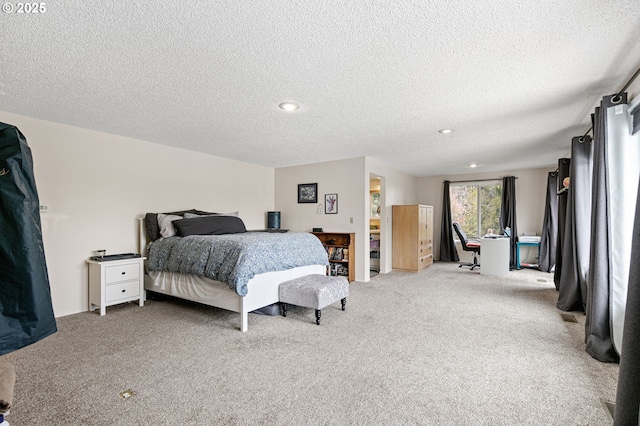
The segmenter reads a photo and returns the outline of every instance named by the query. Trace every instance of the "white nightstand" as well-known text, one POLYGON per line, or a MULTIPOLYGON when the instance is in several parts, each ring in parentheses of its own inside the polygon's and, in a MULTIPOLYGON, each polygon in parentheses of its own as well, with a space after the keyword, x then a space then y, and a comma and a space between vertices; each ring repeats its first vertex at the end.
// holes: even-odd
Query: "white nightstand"
POLYGON ((85 261, 89 264, 89 310, 100 309, 100 315, 105 315, 107 306, 138 300, 140 306, 144 306, 144 261, 145 257, 127 259, 110 261, 100 261, 90 260, 85 261))

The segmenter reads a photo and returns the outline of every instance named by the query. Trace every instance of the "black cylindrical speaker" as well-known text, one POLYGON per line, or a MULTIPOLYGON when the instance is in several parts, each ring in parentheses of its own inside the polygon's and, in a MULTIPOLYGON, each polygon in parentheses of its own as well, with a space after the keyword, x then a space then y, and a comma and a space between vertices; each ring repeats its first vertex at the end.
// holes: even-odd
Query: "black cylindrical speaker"
POLYGON ((280 229, 280 212, 278 211, 269 211, 267 214, 267 228, 270 229, 280 229))

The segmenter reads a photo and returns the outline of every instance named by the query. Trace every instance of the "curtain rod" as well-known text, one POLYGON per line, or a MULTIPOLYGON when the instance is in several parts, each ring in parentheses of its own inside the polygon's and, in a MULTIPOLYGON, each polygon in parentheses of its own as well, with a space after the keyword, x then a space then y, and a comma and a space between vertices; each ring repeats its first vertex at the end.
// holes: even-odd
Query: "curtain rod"
MULTIPOLYGON (((503 177, 497 177, 499 178, 483 179, 468 180, 452 181, 448 181, 451 183, 463 183, 474 182, 493 181, 499 181, 503 179, 503 177)), ((518 179, 518 177, 515 177, 515 179, 518 179)))
MULTIPOLYGON (((640 74, 640 67, 638 67, 638 68, 632 76, 622 88, 618 92, 613 98, 618 97, 622 95, 626 90, 635 80, 640 74)), ((593 129, 593 124, 591 124, 589 128, 583 136, 583 138, 587 136, 593 129)))

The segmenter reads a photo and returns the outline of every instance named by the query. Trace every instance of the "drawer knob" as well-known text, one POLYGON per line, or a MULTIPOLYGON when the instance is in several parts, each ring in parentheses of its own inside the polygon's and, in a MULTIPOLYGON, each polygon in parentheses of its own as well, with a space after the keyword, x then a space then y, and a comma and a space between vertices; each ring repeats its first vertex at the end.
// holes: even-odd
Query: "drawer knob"
POLYGON ((127 273, 125 272, 120 273, 123 275, 124 275, 127 273))
POLYGON ((123 288, 122 293, 125 293, 127 291, 124 289, 123 288))

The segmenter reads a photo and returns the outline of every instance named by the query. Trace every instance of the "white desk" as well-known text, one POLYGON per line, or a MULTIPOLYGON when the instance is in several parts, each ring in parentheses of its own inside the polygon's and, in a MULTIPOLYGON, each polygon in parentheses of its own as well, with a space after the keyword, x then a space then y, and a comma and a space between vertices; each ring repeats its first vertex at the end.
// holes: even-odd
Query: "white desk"
POLYGON ((510 238, 482 238, 481 243, 481 268, 480 266, 481 275, 504 276, 508 276, 510 259, 510 238))

